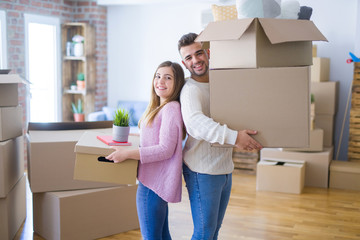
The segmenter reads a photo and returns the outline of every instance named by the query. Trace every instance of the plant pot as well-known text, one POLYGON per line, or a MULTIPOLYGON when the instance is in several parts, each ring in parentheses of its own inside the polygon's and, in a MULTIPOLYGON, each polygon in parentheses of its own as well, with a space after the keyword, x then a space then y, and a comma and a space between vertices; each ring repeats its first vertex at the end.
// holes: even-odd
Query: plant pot
POLYGON ((74 44, 73 50, 74 56, 79 57, 83 56, 84 52, 84 48, 83 43, 74 43, 74 44))
POLYGON ((81 81, 77 80, 77 90, 81 90, 85 89, 85 81, 81 81))
POLYGON ((126 127, 113 125, 113 141, 118 142, 128 142, 128 138, 130 131, 130 127, 128 126, 126 127))
POLYGON ((85 114, 81 113, 74 113, 74 118, 75 122, 83 122, 85 119, 85 114))

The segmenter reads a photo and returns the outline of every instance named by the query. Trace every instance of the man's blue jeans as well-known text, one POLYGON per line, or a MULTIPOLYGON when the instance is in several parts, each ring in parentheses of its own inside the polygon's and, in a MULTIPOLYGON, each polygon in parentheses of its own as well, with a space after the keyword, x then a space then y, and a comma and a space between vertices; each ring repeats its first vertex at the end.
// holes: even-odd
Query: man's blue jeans
POLYGON ((218 238, 218 233, 222 223, 229 200, 231 191, 232 181, 232 174, 216 175, 212 175, 197 173, 192 171, 183 163, 183 173, 186 184, 188 190, 191 207, 194 229, 192 240, 212 240, 218 238))
POLYGON ((139 181, 136 198, 138 216, 139 220, 141 233, 144 240, 171 240, 168 223, 168 203, 161 198, 155 193, 150 189, 145 186, 139 181))

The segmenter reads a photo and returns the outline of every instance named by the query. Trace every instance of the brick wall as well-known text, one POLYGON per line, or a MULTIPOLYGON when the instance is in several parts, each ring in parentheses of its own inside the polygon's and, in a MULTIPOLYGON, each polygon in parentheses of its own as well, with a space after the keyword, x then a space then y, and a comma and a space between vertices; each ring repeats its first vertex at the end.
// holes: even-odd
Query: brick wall
MULTIPOLYGON (((0 9, 6 11, 7 25, 8 69, 12 69, 12 73, 16 73, 22 76, 26 75, 25 62, 25 37, 24 14, 26 13, 47 16, 58 17, 61 23, 66 22, 85 22, 89 23, 95 27, 96 35, 96 85, 95 110, 99 110, 103 106, 107 105, 107 51, 106 47, 107 41, 107 12, 106 7, 98 6, 96 0, 84 1, 86 0, 0 0, 0 9)), ((19 92, 19 101, 24 110, 23 119, 24 133, 26 130, 27 123, 26 98, 27 90, 25 86, 21 84, 19 92)), ((25 158, 27 152, 25 148, 25 158)))
MULTIPOLYGON (((96 85, 95 108, 97 111, 103 106, 107 104, 107 51, 106 47, 107 39, 107 12, 106 7, 98 6, 96 0, 84 1, 86 0, 50 0, 2 0, 0 3, 0 9, 6 11, 7 23, 8 68, 12 69, 12 73, 16 73, 25 76, 25 38, 24 13, 36 14, 46 16, 59 17, 61 22, 66 22, 70 21, 79 22, 87 22, 94 26, 96 31, 96 85)), ((25 121, 27 115, 26 108, 26 87, 21 85, 19 93, 19 101, 24 110, 24 126, 28 125, 25 121)))

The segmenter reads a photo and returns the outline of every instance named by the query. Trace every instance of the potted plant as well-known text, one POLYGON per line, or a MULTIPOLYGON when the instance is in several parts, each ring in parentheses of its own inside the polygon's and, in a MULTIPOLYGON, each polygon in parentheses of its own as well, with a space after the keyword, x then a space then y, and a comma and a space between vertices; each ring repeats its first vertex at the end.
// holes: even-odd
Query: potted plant
POLYGON ((85 120, 85 116, 83 112, 82 100, 79 98, 76 106, 74 102, 72 102, 72 109, 74 116, 75 123, 76 122, 83 122, 85 120))
POLYGON ((78 90, 82 90, 85 89, 85 77, 84 73, 78 73, 77 76, 77 88, 78 90))
POLYGON ((120 108, 115 111, 113 122, 113 141, 118 142, 128 142, 128 138, 130 130, 129 122, 130 120, 129 113, 127 110, 120 108))

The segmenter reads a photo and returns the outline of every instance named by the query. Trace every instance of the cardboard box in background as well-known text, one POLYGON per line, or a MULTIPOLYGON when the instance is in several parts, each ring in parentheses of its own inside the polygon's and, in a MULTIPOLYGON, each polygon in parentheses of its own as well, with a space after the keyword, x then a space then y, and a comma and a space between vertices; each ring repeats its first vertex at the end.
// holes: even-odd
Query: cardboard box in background
POLYGON ((323 143, 324 131, 321 129, 317 128, 310 131, 310 146, 307 148, 283 148, 284 151, 296 151, 313 152, 318 152, 323 151, 323 143))
POLYGON ((325 82, 329 81, 330 65, 330 58, 326 58, 314 57, 313 60, 313 64, 311 67, 311 78, 310 78, 312 82, 325 82))
POLYGON ((312 187, 328 188, 329 165, 333 155, 333 148, 324 148, 324 151, 320 152, 300 152, 286 151, 282 151, 282 149, 270 148, 263 148, 260 152, 260 160, 265 159, 280 161, 306 161, 305 178, 305 186, 312 187))
POLYGON ((311 82, 310 92, 314 95, 315 103, 315 114, 317 115, 322 114, 331 115, 335 115, 337 111, 338 94, 339 82, 311 82))
POLYGON ((71 123, 66 122, 62 123, 29 123, 29 129, 27 134, 28 150, 28 177, 31 190, 34 193, 41 192, 70 190, 116 186, 114 184, 86 181, 81 181, 73 179, 76 154, 74 150, 77 142, 85 131, 94 131, 106 133, 111 133, 112 122, 95 122, 71 123))
POLYGON ((288 193, 300 194, 304 188, 305 168, 305 161, 279 161, 263 159, 257 164, 256 187, 256 191, 268 191, 288 193))
POLYGON ((329 115, 317 114, 319 115, 315 115, 315 125, 318 129, 319 128, 323 129, 324 133, 323 143, 324 147, 332 147, 333 145, 334 139, 333 141, 334 130, 334 126, 335 116, 333 115, 329 115))
POLYGON ((277 19, 265 18, 248 18, 246 19, 241 19, 224 21, 210 22, 204 30, 199 35, 196 40, 197 42, 210 43, 211 54, 210 69, 239 68, 276 67, 305 66, 312 64, 312 41, 328 41, 316 27, 312 21, 304 20, 277 19))
POLYGON ((316 57, 317 57, 317 45, 313 45, 312 50, 312 54, 313 58, 316 57))
POLYGON ((18 104, 18 84, 21 83, 25 83, 24 81, 19 75, 15 74, 0 74, 0 107, 16 107, 18 104))
POLYGON ((0 198, 5 198, 10 191, 24 174, 24 136, 19 136, 19 137, 0 142, 0 198))
POLYGON ((338 161, 332 160, 330 166, 330 176, 329 187, 332 188, 360 191, 360 162, 352 161, 354 162, 348 161, 338 161))
POLYGON ((233 69, 221 70, 210 70, 210 116, 216 121, 222 124, 226 124, 232 129, 238 130, 247 129, 253 129, 259 132, 253 137, 265 147, 309 147, 310 111, 309 67, 289 67, 286 68, 233 69))
POLYGON ((13 239, 24 221, 26 217, 26 177, 24 174, 21 178, 12 189, 5 198, 0 198, 0 239, 9 239, 7 240, 13 239))
MULTIPOLYGON (((99 161, 99 157, 105 157, 114 151, 114 149, 96 138, 103 133, 97 132, 85 132, 81 137, 75 147, 76 156, 76 160, 74 172, 74 179, 104 182, 123 184, 136 184, 138 160, 127 159, 124 162, 118 163, 103 162, 99 161)), ((118 148, 137 149, 139 146, 140 136, 130 135, 128 141, 133 144, 130 146, 122 146, 118 148)))
POLYGON ((74 239, 95 239, 139 228, 136 206, 136 195, 137 185, 132 186, 123 186, 108 188, 82 190, 39 193, 33 194, 33 215, 34 231, 47 240, 74 239))
POLYGON ((20 105, 16 107, 0 107, 0 141, 4 141, 10 139, 15 138, 22 135, 23 134, 22 127, 22 108, 20 105))

